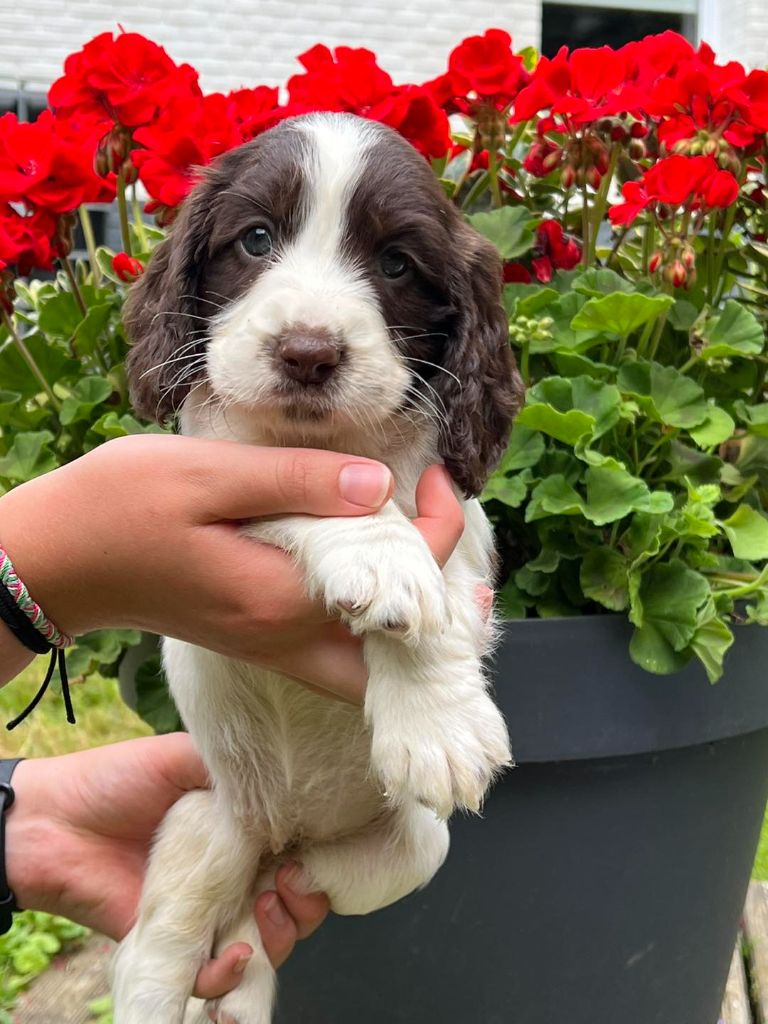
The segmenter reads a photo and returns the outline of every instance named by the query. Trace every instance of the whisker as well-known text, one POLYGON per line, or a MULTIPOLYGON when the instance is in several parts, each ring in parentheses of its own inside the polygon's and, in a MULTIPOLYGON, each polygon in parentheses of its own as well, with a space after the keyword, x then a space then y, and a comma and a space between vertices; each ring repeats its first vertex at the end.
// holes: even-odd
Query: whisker
POLYGON ((200 320, 205 323, 209 323, 209 318, 207 317, 197 315, 176 310, 170 310, 166 311, 158 311, 153 317, 151 323, 153 324, 156 319, 162 315, 173 316, 181 316, 200 320))
MULTIPOLYGON (((464 387, 459 377, 444 367, 426 360, 408 356, 403 356, 401 357, 407 361, 412 361, 432 367, 445 373, 456 381, 460 388, 464 387)), ((425 380, 419 374, 420 379, 425 380)))

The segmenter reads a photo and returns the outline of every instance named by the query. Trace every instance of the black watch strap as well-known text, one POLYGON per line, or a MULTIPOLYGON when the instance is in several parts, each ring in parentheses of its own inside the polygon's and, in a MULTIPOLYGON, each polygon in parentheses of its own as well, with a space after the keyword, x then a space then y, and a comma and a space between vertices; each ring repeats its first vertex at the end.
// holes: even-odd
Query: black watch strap
POLYGON ((11 784, 11 779, 16 766, 24 758, 0 759, 0 920, 0 934, 4 934, 10 930, 13 922, 13 913, 20 909, 17 905, 15 896, 10 888, 7 877, 5 861, 5 834, 6 814, 15 800, 15 794, 11 784))

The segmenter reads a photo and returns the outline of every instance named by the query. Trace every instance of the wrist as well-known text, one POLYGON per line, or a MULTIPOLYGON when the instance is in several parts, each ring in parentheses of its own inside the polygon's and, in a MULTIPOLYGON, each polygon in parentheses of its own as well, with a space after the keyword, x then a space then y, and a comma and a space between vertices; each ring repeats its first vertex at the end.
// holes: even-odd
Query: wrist
POLYGON ((46 802, 43 781, 46 773, 45 760, 23 760, 15 769, 12 780, 15 797, 14 803, 6 813, 5 844, 5 866, 7 882, 15 897, 17 906, 22 909, 47 910, 56 913, 56 894, 63 890, 63 882, 56 874, 56 858, 53 852, 56 842, 56 826, 53 822, 50 807, 50 791, 46 802))
POLYGON ((85 612, 83 577, 85 569, 77 543, 76 531, 71 528, 72 509, 59 492, 55 478, 61 470, 16 487, 0 498, 0 542, 10 558, 16 572, 33 598, 42 608, 46 616, 60 629, 72 634, 85 632, 91 627, 85 612))

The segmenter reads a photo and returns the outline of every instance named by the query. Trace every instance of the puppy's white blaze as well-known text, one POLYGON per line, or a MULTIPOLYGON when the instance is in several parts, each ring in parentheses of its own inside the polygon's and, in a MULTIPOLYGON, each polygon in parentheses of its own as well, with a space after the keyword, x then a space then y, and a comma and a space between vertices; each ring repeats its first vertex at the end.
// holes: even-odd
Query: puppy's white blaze
POLYGON ((366 415, 382 421, 397 410, 410 375, 397 352, 385 324, 374 289, 361 268, 344 249, 349 206, 366 165, 366 158, 380 131, 376 123, 318 113, 295 124, 293 130, 307 138, 300 231, 275 256, 275 264, 261 274, 251 289, 222 315, 212 327, 208 355, 208 373, 214 392, 226 401, 265 407, 280 380, 271 354, 275 338, 285 329, 297 324, 324 329, 341 338, 348 355, 333 398, 334 411, 354 418, 363 394, 368 408, 366 415))

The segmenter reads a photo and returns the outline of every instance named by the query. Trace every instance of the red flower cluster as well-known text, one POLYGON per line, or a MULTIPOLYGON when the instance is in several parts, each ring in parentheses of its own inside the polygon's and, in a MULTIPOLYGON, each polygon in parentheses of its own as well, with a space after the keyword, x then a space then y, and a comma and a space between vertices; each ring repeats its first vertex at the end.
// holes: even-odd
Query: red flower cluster
POLYGON ((522 88, 527 85, 531 77, 525 68, 523 58, 512 51, 512 39, 508 33, 499 29, 488 29, 483 36, 468 37, 449 55, 448 72, 427 84, 438 103, 450 113, 457 112, 479 117, 482 108, 503 111, 509 108, 522 88))
POLYGON ((397 130, 427 157, 442 157, 451 145, 447 118, 427 88, 415 85, 395 86, 390 76, 377 65, 375 54, 364 48, 337 47, 333 52, 323 45, 317 45, 298 58, 306 71, 289 79, 287 87, 290 99, 289 113, 298 113, 321 110, 353 113, 382 122, 397 130))
POLYGON ((542 283, 550 282, 556 269, 570 270, 578 265, 582 257, 582 250, 575 239, 566 236, 560 223, 553 220, 546 220, 539 225, 531 264, 532 273, 522 263, 516 262, 507 263, 504 268, 504 283, 532 283, 534 278, 542 283))
POLYGON ((197 72, 189 65, 176 65, 163 48, 137 33, 119 33, 116 37, 108 31, 94 38, 80 51, 66 58, 63 76, 52 85, 48 97, 50 105, 61 119, 75 118, 81 128, 98 141, 117 125, 130 129, 149 124, 176 98, 194 95, 201 96, 197 72))
POLYGON ((644 209, 656 210, 661 203, 675 211, 684 206, 692 210, 722 208, 732 205, 739 196, 739 183, 730 172, 721 170, 712 156, 687 157, 674 155, 658 162, 646 171, 640 182, 627 182, 622 189, 624 203, 611 208, 609 215, 613 225, 629 225, 644 209))

